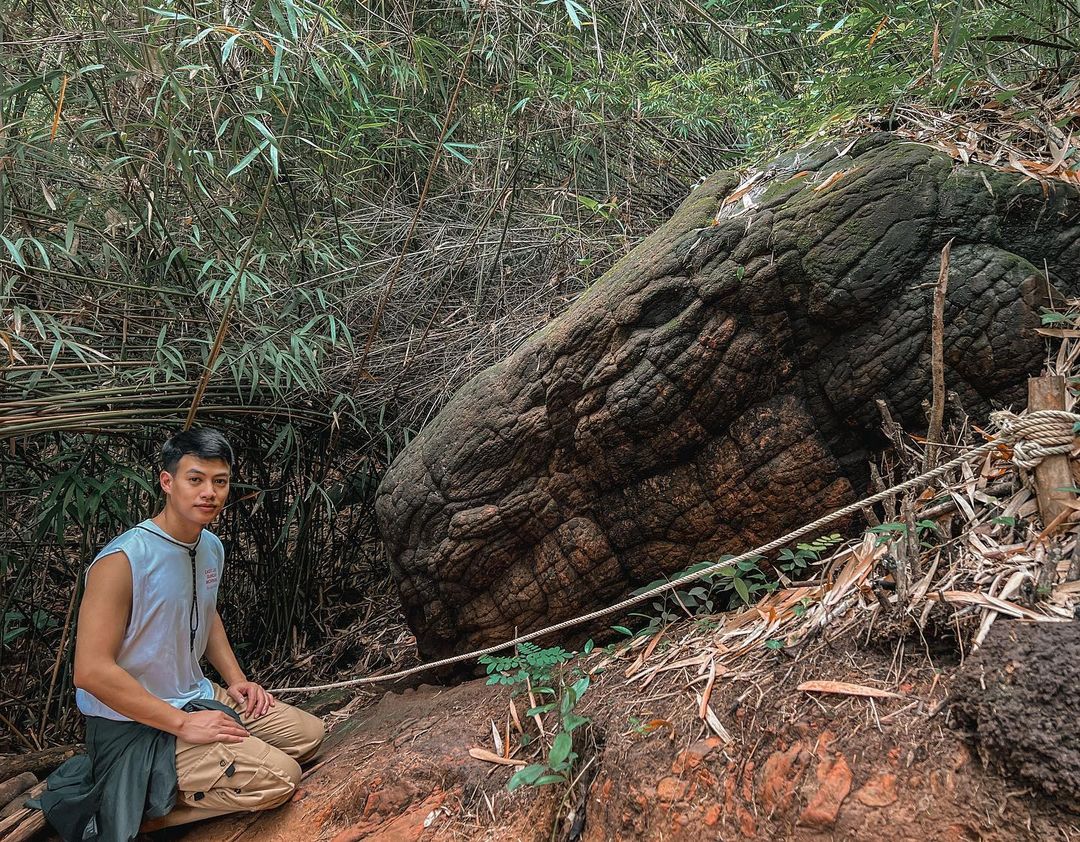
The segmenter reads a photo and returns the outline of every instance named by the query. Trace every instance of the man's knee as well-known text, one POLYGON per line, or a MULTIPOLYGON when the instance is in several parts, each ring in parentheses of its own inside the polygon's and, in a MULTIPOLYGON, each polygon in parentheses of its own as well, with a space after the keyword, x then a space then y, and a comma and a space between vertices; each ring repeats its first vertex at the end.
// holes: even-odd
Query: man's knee
POLYGON ((283 752, 275 750, 266 760, 266 764, 258 774, 251 785, 260 795, 258 803, 253 809, 271 809, 287 802, 300 782, 302 771, 297 761, 283 752))
POLYGON ((298 725, 300 738, 293 751, 288 752, 294 757, 300 762, 305 762, 314 756, 318 751, 326 735, 324 723, 320 718, 303 711, 298 711, 299 717, 298 725))

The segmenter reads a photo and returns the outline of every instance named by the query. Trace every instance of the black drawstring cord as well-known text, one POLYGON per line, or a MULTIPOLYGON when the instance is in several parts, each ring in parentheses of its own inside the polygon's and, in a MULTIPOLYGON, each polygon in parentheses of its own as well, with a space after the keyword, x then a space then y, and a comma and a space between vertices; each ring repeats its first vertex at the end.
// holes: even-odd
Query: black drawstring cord
POLYGON ((201 541, 202 531, 193 546, 189 546, 162 533, 147 528, 141 525, 135 527, 186 550, 191 561, 192 577, 192 599, 191 608, 189 612, 190 644, 191 651, 194 652, 195 639, 199 624, 199 619, 197 603, 197 584, 196 561, 197 549, 201 541))

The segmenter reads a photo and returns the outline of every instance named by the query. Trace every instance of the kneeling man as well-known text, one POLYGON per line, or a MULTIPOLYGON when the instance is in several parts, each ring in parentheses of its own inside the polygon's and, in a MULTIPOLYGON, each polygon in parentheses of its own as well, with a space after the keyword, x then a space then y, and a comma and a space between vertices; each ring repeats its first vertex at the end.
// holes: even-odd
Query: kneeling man
MULTIPOLYGON (((203 428, 178 433, 164 444, 159 480, 166 499, 164 510, 114 539, 94 559, 87 573, 76 638, 75 675, 78 708, 88 717, 88 749, 105 755, 101 735, 118 732, 116 723, 142 723, 137 733, 175 739, 176 805, 166 814, 148 808, 144 831, 230 813, 273 808, 287 801, 300 780, 300 764, 315 755, 325 735, 322 720, 278 700, 244 674, 232 649, 215 604, 225 558, 221 541, 206 528, 223 508, 229 494, 233 452, 220 432, 203 428), (204 654, 226 683, 225 689, 205 679, 199 663, 204 654)), ((131 743, 133 732, 128 729, 122 743, 131 743)), ((99 816, 111 812, 106 802, 99 816)))

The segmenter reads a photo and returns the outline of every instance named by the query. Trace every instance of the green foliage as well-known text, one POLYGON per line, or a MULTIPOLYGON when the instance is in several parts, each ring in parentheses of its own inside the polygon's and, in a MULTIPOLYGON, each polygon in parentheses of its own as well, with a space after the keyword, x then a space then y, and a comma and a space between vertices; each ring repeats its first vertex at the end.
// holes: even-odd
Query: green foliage
POLYGON ((784 548, 779 551, 777 565, 782 570, 787 573, 797 574, 805 569, 808 565, 821 559, 822 553, 829 551, 842 541, 842 537, 837 533, 821 537, 811 542, 797 544, 795 550, 784 548))
POLYGON ((541 687, 551 683, 552 672, 556 667, 573 659, 576 655, 559 647, 542 648, 530 642, 524 642, 518 646, 516 653, 510 656, 498 656, 490 655, 479 658, 479 662, 484 665, 489 676, 487 685, 521 686, 528 682, 541 687))
MULTIPOLYGON (((762 557, 751 557, 729 565, 725 565, 700 579, 700 583, 686 589, 664 592, 651 605, 652 613, 635 612, 631 615, 645 619, 647 624, 635 632, 624 626, 614 626, 613 629, 628 636, 652 634, 660 627, 686 617, 705 616, 721 611, 752 604, 763 594, 776 590, 779 582, 769 578, 762 565, 762 557)), ((794 550, 781 549, 774 566, 787 573, 797 576, 802 575, 808 565, 821 560, 823 554, 835 548, 844 539, 836 532, 805 543, 799 543, 794 550)), ((727 554, 716 561, 699 562, 667 578, 654 581, 634 591, 635 595, 656 588, 665 583, 700 571, 735 557, 727 554)))
POLYGON ((797 617, 802 618, 806 616, 812 604, 812 602, 809 597, 803 597, 800 601, 793 606, 793 612, 797 617))
POLYGON ((887 522, 866 529, 866 532, 877 536, 876 545, 879 546, 904 536, 908 533, 908 528, 907 524, 899 522, 887 522))
POLYGON ((533 786, 537 787, 558 783, 565 784, 570 782, 572 772, 579 758, 579 752, 575 750, 575 733, 592 723, 590 719, 576 712, 577 706, 590 686, 592 680, 586 675, 579 675, 570 683, 562 683, 555 702, 526 711, 527 716, 546 713, 550 710, 558 710, 558 723, 553 735, 551 743, 542 762, 530 764, 517 770, 508 781, 507 790, 512 791, 522 786, 533 786))
MULTIPOLYGON (((665 592, 651 603, 652 613, 635 612, 631 616, 642 617, 648 624, 635 633, 624 627, 615 627, 619 632, 635 634, 652 634, 660 627, 683 618, 709 614, 741 605, 749 605, 762 593, 776 589, 777 583, 769 580, 760 565, 761 557, 752 557, 723 567, 703 577, 688 589, 665 592)), ((692 565, 668 578, 656 580, 634 591, 635 595, 651 590, 669 581, 704 570, 717 562, 707 561, 692 565)), ((717 561, 722 562, 735 556, 725 555, 717 561)))
MULTIPOLYGON (((526 642, 519 645, 513 656, 483 656, 478 661, 486 666, 489 677, 487 684, 511 686, 518 693, 527 688, 536 695, 549 700, 526 710, 527 719, 557 711, 557 725, 541 762, 531 764, 517 770, 506 784, 510 792, 522 786, 543 786, 555 783, 568 783, 579 754, 574 748, 574 733, 590 723, 590 719, 577 713, 576 708, 591 684, 591 678, 571 663, 578 655, 557 646, 545 648, 526 642)), ((582 654, 587 655, 595 648, 591 640, 583 646, 582 654)), ((525 735, 521 741, 526 745, 533 740, 525 735)))

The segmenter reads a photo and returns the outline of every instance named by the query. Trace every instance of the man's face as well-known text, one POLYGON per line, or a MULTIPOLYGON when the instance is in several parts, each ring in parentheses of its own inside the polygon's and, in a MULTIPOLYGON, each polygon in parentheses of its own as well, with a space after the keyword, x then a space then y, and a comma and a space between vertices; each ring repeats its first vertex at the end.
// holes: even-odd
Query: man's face
POLYGON ((204 525, 209 524, 218 514, 227 500, 230 487, 230 468, 224 460, 206 460, 187 453, 179 461, 174 475, 164 470, 160 475, 161 486, 168 498, 168 506, 183 518, 204 525))

